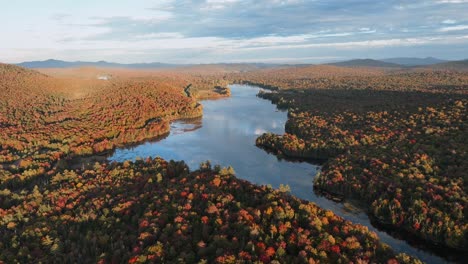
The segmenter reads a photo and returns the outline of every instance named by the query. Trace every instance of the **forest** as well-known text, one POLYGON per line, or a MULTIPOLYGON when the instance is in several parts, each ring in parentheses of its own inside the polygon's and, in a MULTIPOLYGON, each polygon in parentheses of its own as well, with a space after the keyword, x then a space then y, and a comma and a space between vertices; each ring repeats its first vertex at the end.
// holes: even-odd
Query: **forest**
POLYGON ((363 226, 355 225, 336 216, 330 211, 321 209, 312 203, 301 201, 281 191, 253 185, 230 174, 229 170, 204 164, 196 171, 191 173, 183 162, 169 162, 159 159, 149 159, 117 164, 95 164, 92 168, 84 170, 65 170, 52 175, 45 182, 17 193, 4 189, 0 193, 2 236, 0 243, 1 259, 7 262, 29 262, 33 260, 45 262, 72 262, 77 259, 87 262, 110 263, 119 263, 123 260, 129 263, 166 262, 234 263, 239 262, 314 263, 321 262, 360 262, 421 263, 415 259, 403 254, 396 255, 389 247, 379 242, 377 237, 363 226))
POLYGON ((395 252, 366 227, 354 224, 317 205, 291 196, 284 187, 277 190, 267 186, 258 186, 237 178, 232 170, 204 163, 198 168, 188 168, 183 161, 166 161, 159 158, 140 159, 134 162, 110 163, 104 157, 116 148, 144 142, 169 133, 171 120, 202 116, 204 107, 197 101, 230 96, 228 83, 249 83, 259 85, 274 91, 258 95, 289 111, 285 135, 264 134, 257 139, 257 145, 281 155, 296 158, 316 158, 325 160, 321 174, 316 177, 315 186, 317 190, 361 200, 369 206, 369 213, 381 222, 412 233, 428 241, 461 250, 467 248, 466 141, 467 75, 453 71, 357 69, 323 66, 292 67, 279 69, 225 70, 203 66, 176 70, 105 70, 112 79, 105 81, 95 79, 102 69, 49 69, 39 72, 0 63, 0 232, 0 263, 69 262, 78 259, 88 262, 109 263, 183 262, 212 263, 422 263, 415 258, 395 252))
POLYGON ((392 71, 367 73, 359 70, 353 74, 343 73, 335 75, 312 73, 306 79, 307 69, 289 71, 285 70, 249 74, 242 82, 256 83, 275 91, 270 93, 259 93, 260 97, 270 100, 281 108, 289 109, 285 135, 264 134, 258 138, 256 144, 281 156, 325 160, 323 168, 315 180, 315 188, 333 196, 361 200, 367 205, 369 214, 380 223, 401 231, 408 232, 432 244, 464 251, 468 248, 467 197, 466 190, 468 178, 466 172, 468 168, 466 136, 468 94, 466 74, 458 72, 419 70, 407 72, 392 71))
POLYGON ((407 69, 389 69, 362 67, 352 68, 340 67, 325 65, 312 65, 314 66, 290 67, 255 71, 244 73, 233 73, 229 75, 233 82, 255 84, 270 89, 304 89, 351 90, 405 91, 411 92, 418 91, 437 93, 455 93, 466 94, 468 79, 466 72, 461 71, 435 70, 425 68, 407 69))

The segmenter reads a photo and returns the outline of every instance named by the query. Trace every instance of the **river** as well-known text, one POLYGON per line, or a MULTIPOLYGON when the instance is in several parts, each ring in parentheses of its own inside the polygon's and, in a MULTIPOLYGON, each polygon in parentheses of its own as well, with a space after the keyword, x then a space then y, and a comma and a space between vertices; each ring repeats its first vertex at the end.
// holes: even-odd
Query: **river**
POLYGON ((231 85, 232 96, 224 99, 202 101, 204 109, 202 118, 189 120, 172 121, 170 135, 154 142, 148 142, 129 148, 117 149, 109 159, 111 161, 135 160, 138 156, 142 158, 159 156, 167 160, 184 160, 192 170, 197 169, 200 163, 210 159, 212 165, 232 166, 239 178, 245 179, 255 184, 270 185, 277 189, 282 184, 290 186, 292 195, 315 203, 350 221, 366 226, 371 230, 377 233, 382 241, 388 244, 397 252, 402 252, 415 256, 428 263, 447 263, 447 261, 426 249, 421 249, 395 237, 373 226, 364 211, 348 203, 338 203, 317 195, 313 192, 313 179, 320 167, 306 162, 295 162, 280 160, 276 157, 255 146, 255 139, 265 131, 283 135, 288 113, 279 110, 269 101, 255 97, 261 88, 245 85, 231 85))

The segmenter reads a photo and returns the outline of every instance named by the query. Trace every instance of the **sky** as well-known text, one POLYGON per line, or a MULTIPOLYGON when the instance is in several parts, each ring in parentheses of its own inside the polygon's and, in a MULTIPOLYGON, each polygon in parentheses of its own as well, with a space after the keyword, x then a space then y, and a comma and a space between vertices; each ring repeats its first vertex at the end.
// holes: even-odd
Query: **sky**
POLYGON ((424 57, 430 56, 453 60, 468 58, 468 0, 415 0, 411 1, 339 0, 141 0, 49 0, 45 1, 29 0, 0 0, 0 61, 7 63, 51 59, 93 61, 103 60, 122 63, 151 62, 178 63, 255 62, 278 63, 316 63, 359 58, 424 57))

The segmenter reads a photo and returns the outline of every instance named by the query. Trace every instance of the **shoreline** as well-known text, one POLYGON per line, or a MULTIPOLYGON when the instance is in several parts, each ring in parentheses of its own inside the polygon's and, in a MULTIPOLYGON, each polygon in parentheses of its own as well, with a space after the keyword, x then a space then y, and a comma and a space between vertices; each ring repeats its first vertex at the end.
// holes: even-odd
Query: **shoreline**
POLYGON ((193 110, 196 113, 187 114, 187 113, 179 115, 172 115, 160 118, 153 118, 145 121, 145 126, 141 127, 140 130, 157 121, 162 125, 163 129, 159 130, 158 133, 152 136, 138 141, 130 142, 123 144, 115 144, 113 148, 99 153, 94 153, 90 155, 68 157, 63 159, 70 167, 74 169, 86 166, 92 166, 96 162, 109 161, 108 158, 113 155, 118 148, 124 148, 122 149, 130 148, 149 142, 156 142, 165 138, 170 135, 172 122, 185 120, 198 119, 203 117, 203 105, 199 102, 207 100, 216 100, 228 98, 231 96, 230 89, 229 87, 229 93, 225 94, 218 94, 201 98, 199 97, 194 97, 196 100, 196 104, 193 110), (82 164, 84 160, 86 164, 82 164))
MULTIPOLYGON (((319 171, 314 178, 314 191, 328 199, 335 202, 342 203, 348 200, 355 200, 359 201, 360 209, 364 212, 374 227, 385 232, 395 238, 401 239, 410 243, 416 248, 427 251, 437 256, 439 256, 449 261, 455 261, 467 258, 468 256, 468 252, 466 249, 457 247, 451 247, 445 244, 439 243, 433 240, 427 239, 421 236, 409 229, 404 227, 400 227, 386 222, 374 215, 367 204, 367 201, 363 200, 359 197, 334 192, 320 186, 315 183, 320 175, 319 171), (455 259, 451 258, 454 255, 456 255, 455 259)), ((326 155, 318 157, 314 155, 306 155, 306 151, 298 152, 284 151, 281 146, 265 144, 269 142, 259 142, 259 139, 269 133, 266 133, 257 137, 256 145, 260 148, 280 158, 286 157, 285 158, 295 161, 301 161, 310 162, 317 159, 322 161, 321 166, 325 166, 332 155, 326 155)), ((269 93, 264 93, 256 96, 258 96, 263 99, 268 100, 277 106, 278 109, 284 109, 279 104, 280 102, 268 96, 269 93)), ((277 91, 278 87, 270 87, 266 86, 261 88, 277 91)), ((273 134, 273 136, 285 136, 283 135, 277 135, 273 134)), ((289 117, 289 110, 288 112, 288 119, 289 117)))
MULTIPOLYGON (((275 155, 277 158, 295 162, 304 162, 312 163, 317 160, 309 158, 297 156, 291 156, 283 153, 282 155, 275 155)), ((132 146, 139 145, 145 142, 157 141, 166 138, 170 133, 170 125, 167 127, 169 128, 167 132, 150 139, 147 139, 140 142, 136 142, 131 144, 127 144, 123 147, 131 148, 132 146)), ((364 212, 367 217, 371 220, 371 224, 377 229, 381 230, 380 226, 385 224, 373 221, 372 216, 364 206, 357 207, 364 212)), ((104 155, 93 155, 92 157, 106 161, 108 161, 108 157, 114 153, 116 148, 123 148, 120 146, 118 146, 111 151, 113 152, 104 153, 104 155)), ((393 234, 403 234, 400 232, 389 232, 390 229, 384 229, 386 233, 395 238, 401 239, 398 237, 393 234)), ((430 253, 443 258, 446 259, 445 257, 438 254, 439 253, 443 253, 443 249, 438 252, 434 250, 429 250, 429 254, 430 253)), ((344 197, 338 201, 337 201, 332 198, 326 197, 326 198, 331 200, 342 204, 350 198, 344 197)), ((427 243, 420 243, 420 244, 414 247, 423 250, 431 247, 425 247, 427 243)), ((188 119, 186 118, 171 118, 173 119, 168 119, 169 123, 180 120, 188 119)), ((409 243, 413 240, 410 239, 406 239, 402 239, 409 243)), ((327 159, 323 158, 321 164, 325 163, 327 159)), ((204 99, 207 100, 212 100, 223 99, 221 98, 217 98, 213 99, 204 99)), ((265 148, 261 148, 266 151, 272 153, 272 152, 265 148)), ((250 181, 249 183, 256 185, 250 181)), ((146 157, 142 157, 143 159, 146 157)), ((89 164, 91 165, 95 163, 89 164)))

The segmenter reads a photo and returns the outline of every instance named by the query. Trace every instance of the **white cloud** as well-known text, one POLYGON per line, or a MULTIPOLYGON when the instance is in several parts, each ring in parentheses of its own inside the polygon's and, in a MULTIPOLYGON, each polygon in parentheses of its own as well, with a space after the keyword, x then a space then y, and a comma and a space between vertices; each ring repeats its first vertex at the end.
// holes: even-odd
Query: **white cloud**
POLYGON ((339 42, 315 43, 294 45, 294 44, 282 45, 274 46, 256 47, 244 48, 247 50, 278 49, 296 49, 319 48, 325 48, 327 47, 344 49, 367 48, 401 47, 406 46, 415 46, 429 44, 449 44, 464 43, 468 36, 446 36, 442 37, 431 37, 409 38, 401 38, 387 39, 371 40, 359 41, 339 42))
POLYGON ((53 42, 44 42, 39 45, 31 45, 25 40, 25 44, 9 48, 10 53, 2 55, 2 60, 16 62, 35 59, 56 58, 72 60, 104 60, 118 61, 122 58, 141 58, 128 61, 132 62, 144 60, 148 62, 153 61, 178 62, 183 63, 198 61, 203 58, 202 62, 216 62, 216 58, 230 58, 226 61, 235 62, 290 62, 335 60, 334 56, 321 55, 319 51, 331 48, 337 51, 360 50, 372 48, 405 47, 424 45, 442 44, 446 45, 468 43, 468 35, 461 35, 430 37, 377 39, 371 40, 338 42, 334 41, 317 43, 312 42, 315 35, 273 36, 245 39, 233 39, 217 37, 200 37, 196 38, 184 37, 176 33, 158 34, 142 35, 140 39, 123 41, 73 41, 65 43, 59 45, 53 42), (305 50, 318 52, 316 56, 294 56, 305 50), (182 51, 190 56, 180 55, 182 51), (266 51, 269 55, 259 55, 266 51), (198 54, 210 54, 206 57, 198 54), (176 54, 183 57, 172 57, 176 54), (238 54, 246 55, 238 58, 238 54), (255 56, 245 54, 256 54, 255 56))
POLYGON ((153 33, 138 35, 134 38, 139 39, 179 39, 184 37, 183 34, 182 34, 178 32, 165 32, 161 33, 153 33))
POLYGON ((435 2, 438 2, 436 3, 451 4, 455 4, 468 3, 468 0, 439 0, 435 2))
POLYGON ((209 3, 224 4, 235 3, 241 1, 239 0, 208 0, 205 2, 209 3))
POLYGON ((456 22, 456 20, 451 19, 447 19, 441 22, 444 24, 455 24, 456 22))
POLYGON ((468 25, 459 25, 455 26, 452 26, 440 28, 438 31, 440 32, 444 32, 457 31, 466 30, 468 29, 468 25))
POLYGON ((238 3, 240 0, 207 0, 206 3, 207 4, 200 9, 204 11, 217 10, 224 9, 230 6, 231 5, 238 3))
POLYGON ((240 41, 240 43, 242 43, 245 45, 268 45, 286 43, 296 43, 305 42, 308 38, 312 38, 314 36, 305 34, 303 35, 281 36, 270 36, 253 38, 240 41))
POLYGON ((235 63, 242 63, 257 62, 262 61, 260 62, 275 63, 294 63, 308 61, 328 61, 341 59, 343 57, 335 56, 302 56, 300 57, 278 57, 260 58, 242 59, 238 59, 230 60, 230 62, 235 63))

